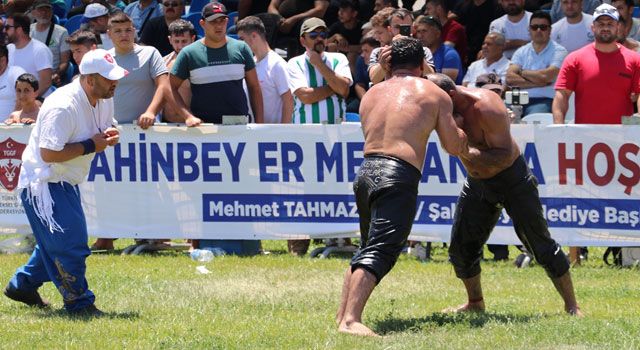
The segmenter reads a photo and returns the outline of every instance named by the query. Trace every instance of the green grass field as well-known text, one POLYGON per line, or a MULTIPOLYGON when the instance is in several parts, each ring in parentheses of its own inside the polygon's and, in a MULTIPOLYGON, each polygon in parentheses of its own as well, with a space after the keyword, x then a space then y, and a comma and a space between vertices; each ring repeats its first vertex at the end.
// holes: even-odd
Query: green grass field
MULTIPOLYGON (((96 305, 108 314, 104 317, 94 319, 68 317, 62 309, 62 300, 50 282, 40 291, 54 306, 44 310, 32 309, 0 296, 0 349, 104 349, 121 348, 146 349, 495 349, 639 349, 640 344, 640 272, 636 269, 618 269, 606 267, 602 262, 602 249, 592 249, 590 260, 582 266, 572 269, 579 302, 586 315, 584 319, 569 317, 562 312, 562 302, 540 266, 517 270, 511 262, 483 264, 483 281, 488 312, 484 314, 454 316, 440 313, 443 308, 465 302, 462 284, 456 279, 442 249, 436 249, 433 261, 424 263, 404 254, 394 269, 375 290, 365 311, 364 322, 383 336, 380 340, 338 334, 334 320, 343 274, 349 262, 346 258, 315 259, 291 257, 285 253, 285 242, 265 241, 262 246, 272 254, 248 258, 228 256, 216 258, 206 265, 211 274, 196 274, 196 263, 183 253, 163 253, 141 256, 121 256, 117 254, 95 254, 88 259, 88 281, 97 298, 96 305)), ((17 267, 26 261, 27 255, 0 255, 0 278, 3 288, 17 267)), ((118 247, 123 248, 131 241, 117 240, 118 247)))

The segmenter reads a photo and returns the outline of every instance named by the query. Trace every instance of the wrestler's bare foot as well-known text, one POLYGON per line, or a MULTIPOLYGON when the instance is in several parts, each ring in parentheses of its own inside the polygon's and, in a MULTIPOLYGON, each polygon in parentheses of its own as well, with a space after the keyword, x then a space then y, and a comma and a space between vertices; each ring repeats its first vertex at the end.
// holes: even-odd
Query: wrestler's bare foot
POLYGON ((573 306, 575 307, 565 307, 565 310, 569 315, 574 316, 580 318, 584 317, 584 315, 578 306, 573 306))
POLYGON ((363 324, 358 322, 352 322, 348 325, 344 321, 339 327, 338 332, 345 333, 360 336, 381 337, 377 334, 363 324))
POLYGON ((484 312, 485 310, 485 306, 484 301, 480 301, 476 302, 468 302, 459 306, 455 307, 451 307, 447 308, 442 311, 444 313, 456 313, 479 312, 484 312))

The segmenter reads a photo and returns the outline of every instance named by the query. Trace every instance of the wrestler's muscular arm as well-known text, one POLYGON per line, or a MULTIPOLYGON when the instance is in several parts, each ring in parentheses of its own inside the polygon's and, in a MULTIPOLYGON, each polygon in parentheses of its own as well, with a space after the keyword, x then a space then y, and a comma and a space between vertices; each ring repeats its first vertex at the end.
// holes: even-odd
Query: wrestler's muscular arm
POLYGON ((456 156, 463 156, 468 154, 469 150, 467 136, 464 131, 457 127, 452 114, 453 107, 451 101, 445 94, 443 98, 440 99, 439 108, 439 113, 437 117, 436 130, 443 148, 450 154, 456 156))
POLYGON ((510 122, 506 108, 496 95, 495 101, 493 98, 485 99, 478 110, 480 114, 479 126, 482 130, 484 142, 485 146, 469 147, 469 153, 461 157, 474 164, 481 165, 487 167, 494 167, 505 168, 511 165, 513 161, 513 141, 510 132, 510 122))

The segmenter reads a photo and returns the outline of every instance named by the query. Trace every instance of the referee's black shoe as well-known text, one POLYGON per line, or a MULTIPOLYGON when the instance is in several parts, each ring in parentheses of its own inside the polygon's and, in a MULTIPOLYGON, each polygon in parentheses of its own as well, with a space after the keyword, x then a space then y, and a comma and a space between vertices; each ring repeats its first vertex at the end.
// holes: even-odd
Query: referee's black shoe
POLYGON ((49 307, 49 302, 41 297, 38 291, 25 292, 13 288, 8 284, 4 291, 4 295, 11 299, 15 301, 21 302, 29 306, 43 308, 49 307))

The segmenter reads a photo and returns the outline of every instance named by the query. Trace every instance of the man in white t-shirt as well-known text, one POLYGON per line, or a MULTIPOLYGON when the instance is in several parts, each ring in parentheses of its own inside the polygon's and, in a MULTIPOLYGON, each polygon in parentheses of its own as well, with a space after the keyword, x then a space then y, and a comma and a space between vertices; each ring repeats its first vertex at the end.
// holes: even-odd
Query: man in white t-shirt
POLYGON ((551 39, 561 45, 570 53, 594 41, 594 36, 591 27, 593 19, 591 15, 582 12, 582 6, 583 0, 561 0, 561 8, 565 17, 561 19, 552 25, 551 39))
POLYGON ((263 23, 258 17, 252 16, 248 16, 237 23, 237 31, 239 38, 247 43, 253 52, 256 62, 256 69, 260 85, 262 91, 264 115, 264 123, 269 123, 273 124, 282 123, 291 123, 293 111, 293 97, 289 88, 288 83, 287 64, 284 59, 272 50, 266 40, 266 31, 263 23))
POLYGON ((506 74, 510 61, 504 55, 505 39, 502 34, 494 32, 486 35, 481 50, 483 58, 472 63, 469 67, 466 74, 463 79, 462 85, 468 87, 476 87, 476 81, 479 76, 494 73, 500 78, 501 82, 506 82, 506 74))
POLYGON ((114 105, 112 97, 119 80, 128 72, 117 65, 113 57, 106 51, 99 49, 86 53, 79 67, 81 77, 54 92, 42 105, 35 126, 30 135, 29 142, 23 153, 18 185, 22 202, 35 237, 37 244, 28 262, 17 270, 4 291, 7 298, 36 307, 47 307, 49 303, 41 298, 38 289, 43 283, 51 281, 62 296, 66 311, 72 315, 99 316, 103 313, 94 306, 95 296, 89 288, 85 275, 87 257, 91 254, 87 244, 88 234, 78 185, 85 180, 95 154, 104 151, 107 146, 113 146, 119 142, 119 132, 114 126, 114 105))
POLYGON ((489 32, 496 32, 501 33, 506 39, 504 55, 510 59, 515 50, 531 41, 529 30, 529 26, 530 18, 532 13, 524 10, 525 0, 502 0, 501 4, 506 14, 492 21, 489 28, 489 32))
POLYGON ((32 24, 30 28, 30 37, 43 43, 52 51, 52 69, 53 67, 52 81, 56 86, 60 86, 66 75, 70 57, 70 49, 66 41, 68 34, 67 29, 62 26, 53 23, 53 12, 51 3, 47 0, 35 0, 32 12, 37 22, 32 24))
POLYGON ((10 58, 9 65, 15 65, 19 66, 29 73, 37 77, 39 82, 38 96, 43 96, 51 86, 53 70, 52 59, 52 53, 46 45, 39 41, 31 39, 29 35, 31 20, 25 15, 16 13, 7 17, 4 28, 7 39, 10 44, 7 46, 10 58))
POLYGON ((16 110, 16 104, 15 83, 18 77, 25 72, 20 66, 9 66, 8 62, 9 60, 7 47, 0 44, 0 120, 6 120, 13 111, 16 110))

